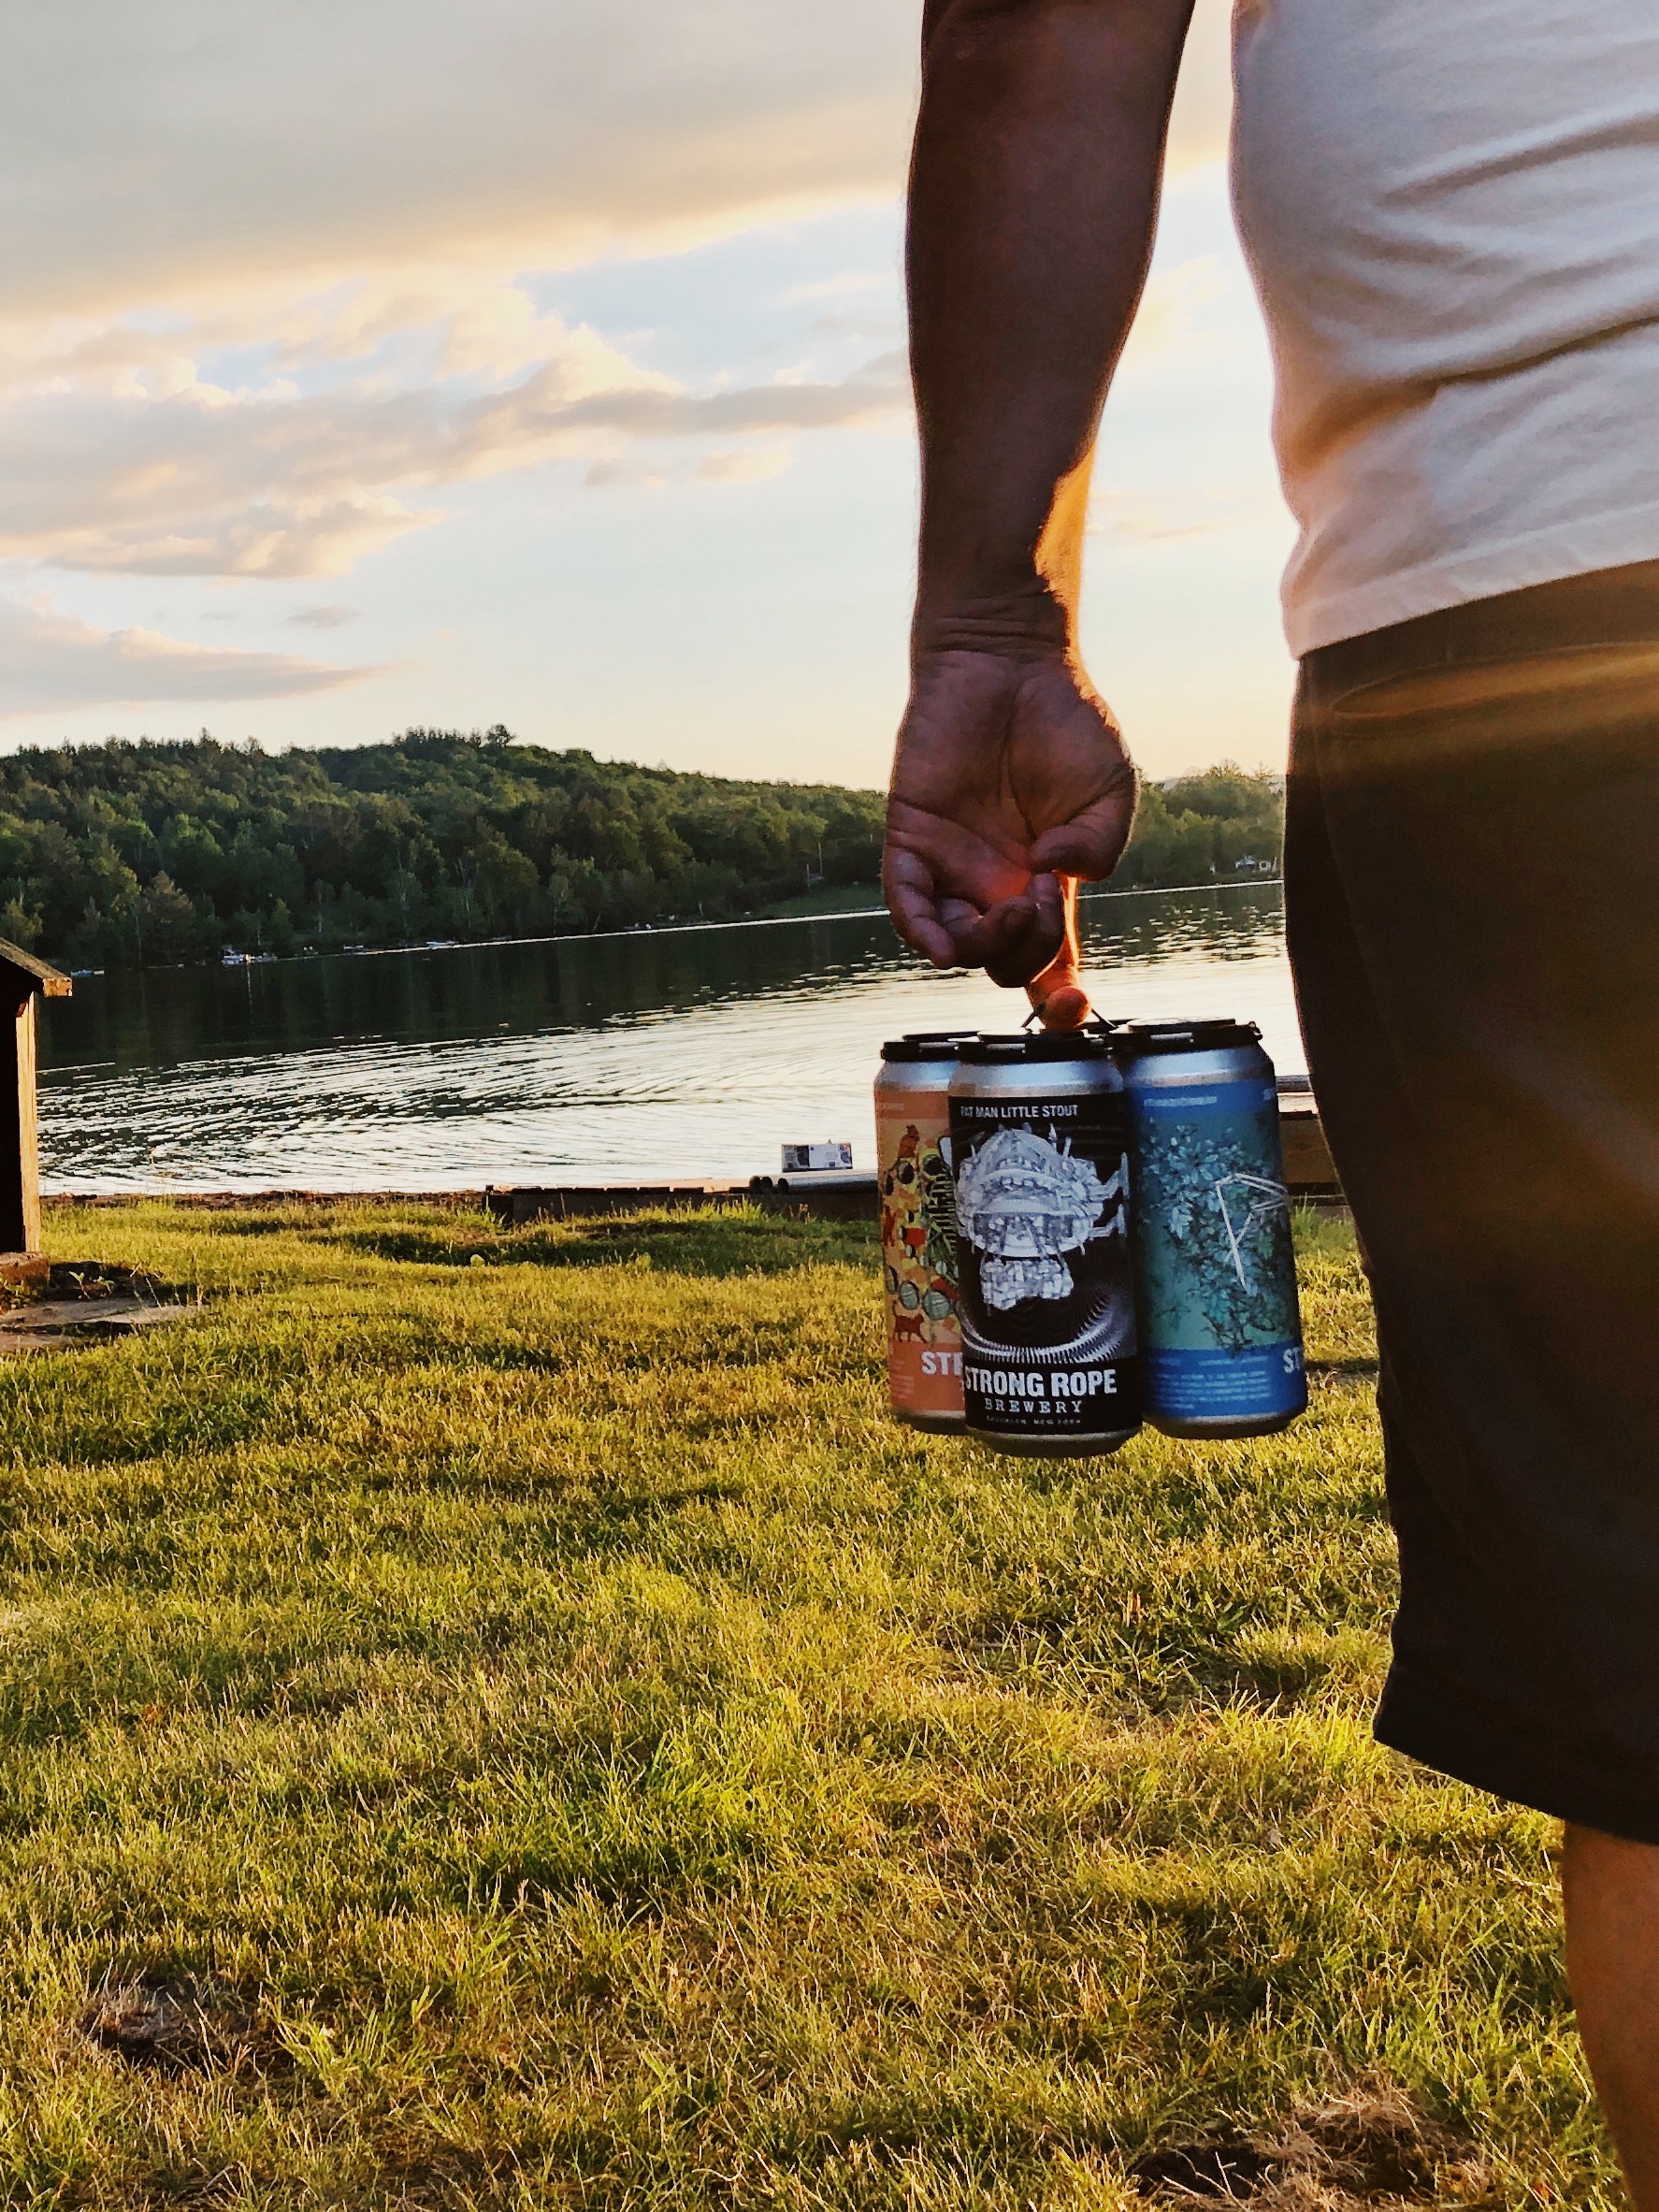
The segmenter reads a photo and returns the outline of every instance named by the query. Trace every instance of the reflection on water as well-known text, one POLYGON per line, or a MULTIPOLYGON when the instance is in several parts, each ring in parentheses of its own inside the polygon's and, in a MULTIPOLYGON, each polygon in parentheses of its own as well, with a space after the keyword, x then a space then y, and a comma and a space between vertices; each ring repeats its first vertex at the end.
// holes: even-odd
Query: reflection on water
MULTIPOLYGON (((872 1161, 870 1087, 881 1039, 909 1028, 1017 1025, 1025 1002, 973 976, 938 976, 898 949, 885 918, 853 918, 349 958, 297 960, 242 970, 185 970, 80 979, 73 1000, 43 1003, 41 1109, 43 1164, 48 1189, 443 1188, 590 1178, 739 1176, 775 1167, 783 1141, 851 1137, 860 1166, 872 1161)), ((1304 1067, 1285 963, 1277 887, 1088 901, 1086 931, 1096 1005, 1111 1016, 1230 1014, 1257 1020, 1282 1072, 1304 1067)))

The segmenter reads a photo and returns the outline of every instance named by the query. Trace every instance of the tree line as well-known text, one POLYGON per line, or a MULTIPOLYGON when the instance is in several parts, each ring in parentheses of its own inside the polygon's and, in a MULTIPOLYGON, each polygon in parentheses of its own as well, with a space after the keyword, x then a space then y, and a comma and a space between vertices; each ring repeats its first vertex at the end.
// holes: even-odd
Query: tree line
MULTIPOLYGON (((274 954, 628 928, 675 919, 734 918, 813 890, 877 883, 883 803, 877 792, 828 786, 740 781, 520 745, 500 727, 483 733, 412 730, 385 745, 267 753, 254 743, 116 741, 94 746, 23 750, 0 759, 0 936, 73 967, 172 964, 219 958, 226 949, 274 954)), ((1118 880, 1129 885, 1204 881, 1277 862, 1281 794, 1277 779, 1225 769, 1148 788, 1118 880)))

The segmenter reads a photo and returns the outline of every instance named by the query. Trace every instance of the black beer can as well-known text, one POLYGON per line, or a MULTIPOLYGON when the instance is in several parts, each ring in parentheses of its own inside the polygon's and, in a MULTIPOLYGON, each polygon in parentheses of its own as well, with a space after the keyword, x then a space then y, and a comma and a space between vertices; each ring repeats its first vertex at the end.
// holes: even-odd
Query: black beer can
POLYGON ((951 1157, 957 1226, 965 1413, 969 1432, 1003 1451, 1026 1455, 1091 1455, 1113 1452, 1135 1433, 1143 1420, 1128 1198, 1128 1115, 1123 1081, 1104 1034, 1052 1033, 984 1037, 966 1044, 950 1088, 951 1157))

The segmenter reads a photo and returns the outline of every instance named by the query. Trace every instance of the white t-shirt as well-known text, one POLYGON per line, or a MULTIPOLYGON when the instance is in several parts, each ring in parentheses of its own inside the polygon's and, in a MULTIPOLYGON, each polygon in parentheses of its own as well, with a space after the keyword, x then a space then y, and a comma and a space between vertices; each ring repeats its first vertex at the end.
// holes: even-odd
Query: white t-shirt
POLYGON ((1278 376, 1275 433, 1286 494, 1302 531, 1283 586, 1288 636, 1297 654, 1445 606, 1659 553, 1659 0, 1237 0, 1233 188, 1239 224, 1266 314, 1278 376))

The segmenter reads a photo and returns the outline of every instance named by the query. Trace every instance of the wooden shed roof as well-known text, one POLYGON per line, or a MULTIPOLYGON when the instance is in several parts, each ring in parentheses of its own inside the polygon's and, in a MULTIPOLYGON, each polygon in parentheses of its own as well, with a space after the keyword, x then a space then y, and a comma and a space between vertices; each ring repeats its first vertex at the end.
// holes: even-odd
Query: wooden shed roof
POLYGON ((0 970, 13 971, 13 980, 22 981, 28 989, 38 988, 46 997, 66 997, 73 994, 73 983, 70 976, 9 941, 0 940, 0 970))

